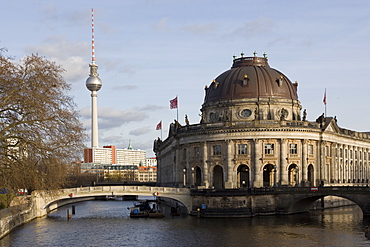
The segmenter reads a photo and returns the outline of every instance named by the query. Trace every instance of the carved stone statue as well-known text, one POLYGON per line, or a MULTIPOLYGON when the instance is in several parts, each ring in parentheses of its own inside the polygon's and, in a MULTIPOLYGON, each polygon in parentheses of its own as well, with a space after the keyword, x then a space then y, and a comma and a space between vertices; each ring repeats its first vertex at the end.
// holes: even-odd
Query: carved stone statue
POLYGON ((325 119, 324 114, 324 113, 316 119, 316 122, 319 123, 323 123, 325 119))
POLYGON ((186 126, 189 126, 189 122, 188 117, 189 116, 185 115, 185 120, 186 126))
POLYGON ((303 114, 303 121, 306 121, 307 114, 306 109, 304 109, 303 114))
POLYGON ((281 121, 285 121, 287 116, 288 116, 288 111, 284 108, 282 108, 280 112, 280 119, 281 121))
POLYGON ((181 126, 181 124, 175 119, 174 118, 174 123, 176 128, 180 128, 181 126))

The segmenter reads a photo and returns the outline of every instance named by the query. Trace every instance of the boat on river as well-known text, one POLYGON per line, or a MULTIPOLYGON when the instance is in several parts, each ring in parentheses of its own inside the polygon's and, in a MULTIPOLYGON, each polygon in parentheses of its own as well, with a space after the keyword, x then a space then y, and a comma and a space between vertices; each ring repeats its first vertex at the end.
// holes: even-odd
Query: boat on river
POLYGON ((135 203, 134 202, 134 207, 128 208, 130 211, 130 217, 133 218, 142 218, 149 217, 149 212, 151 208, 149 202, 147 201, 140 201, 135 203))
POLYGON ((152 204, 152 208, 148 201, 140 201, 135 203, 134 202, 134 207, 128 208, 130 211, 130 217, 133 218, 147 218, 145 217, 154 218, 161 218, 165 217, 165 214, 161 213, 156 204, 152 204))

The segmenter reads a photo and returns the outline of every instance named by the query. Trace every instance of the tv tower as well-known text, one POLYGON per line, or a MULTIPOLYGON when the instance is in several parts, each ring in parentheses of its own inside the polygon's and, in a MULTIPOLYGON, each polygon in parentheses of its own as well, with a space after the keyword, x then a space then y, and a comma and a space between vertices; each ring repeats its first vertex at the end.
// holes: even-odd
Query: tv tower
POLYGON ((102 86, 102 82, 100 78, 97 76, 99 76, 97 71, 98 67, 95 63, 94 41, 94 11, 92 8, 92 61, 89 65, 90 69, 90 73, 89 77, 86 81, 86 86, 89 91, 91 91, 91 95, 92 103, 91 108, 92 112, 91 117, 92 115, 91 122, 91 148, 98 147, 98 123, 97 102, 97 91, 99 91, 102 86))

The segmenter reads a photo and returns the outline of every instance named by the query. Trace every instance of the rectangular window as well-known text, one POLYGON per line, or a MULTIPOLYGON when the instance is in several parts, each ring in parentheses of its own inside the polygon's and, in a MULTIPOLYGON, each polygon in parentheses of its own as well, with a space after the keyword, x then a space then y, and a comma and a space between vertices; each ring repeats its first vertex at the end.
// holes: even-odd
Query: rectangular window
POLYGON ((194 147, 194 155, 195 157, 199 157, 200 155, 200 148, 198 147, 194 147))
POLYGON ((213 147, 213 155, 217 155, 217 156, 221 155, 221 145, 216 145, 214 146, 213 147))
POLYGON ((247 155, 248 153, 248 149, 246 148, 248 148, 247 144, 238 144, 238 154, 241 155, 247 155))
POLYGON ((274 154, 274 144, 265 144, 264 147, 264 153, 267 154, 274 154))
POLYGON ((298 150, 297 152, 297 144, 290 144, 289 150, 290 148, 290 154, 297 154, 298 150))
POLYGON ((313 153, 313 145, 308 145, 308 153, 309 155, 313 155, 314 151, 313 153))

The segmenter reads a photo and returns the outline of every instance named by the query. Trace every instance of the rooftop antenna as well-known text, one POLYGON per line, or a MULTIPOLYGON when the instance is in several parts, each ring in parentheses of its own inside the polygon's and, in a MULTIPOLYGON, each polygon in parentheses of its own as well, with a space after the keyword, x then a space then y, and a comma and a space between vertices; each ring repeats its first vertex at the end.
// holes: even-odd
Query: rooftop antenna
POLYGON ((102 82, 100 78, 97 76, 99 76, 97 71, 98 67, 95 63, 94 39, 94 9, 92 9, 92 59, 91 64, 89 64, 90 69, 90 73, 89 77, 86 81, 86 86, 89 91, 91 91, 92 104, 91 111, 92 109, 91 128, 91 148, 98 147, 98 125, 97 104, 97 92, 102 86, 102 82))
POLYGON ((94 49, 95 45, 94 38, 94 9, 92 9, 92 62, 90 63, 95 64, 95 53, 94 49))

